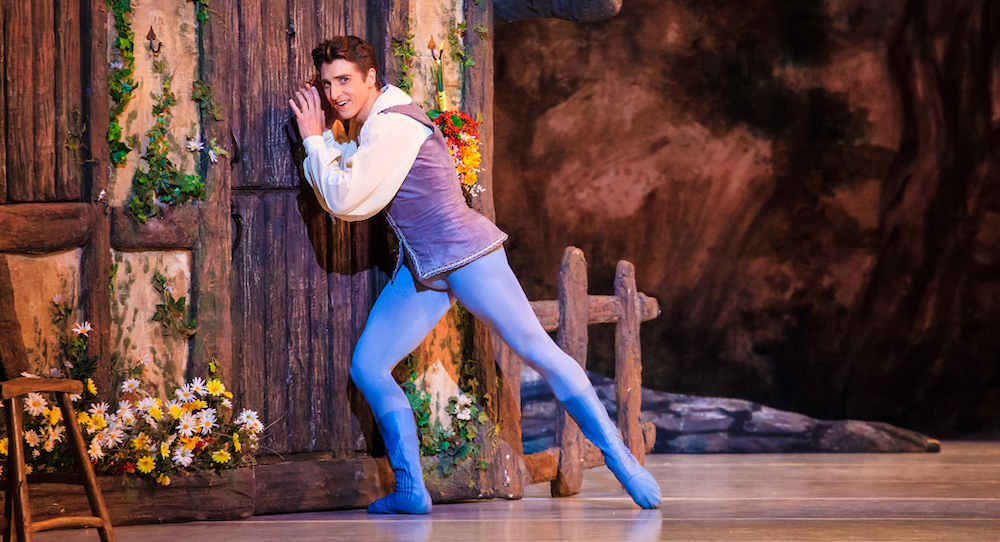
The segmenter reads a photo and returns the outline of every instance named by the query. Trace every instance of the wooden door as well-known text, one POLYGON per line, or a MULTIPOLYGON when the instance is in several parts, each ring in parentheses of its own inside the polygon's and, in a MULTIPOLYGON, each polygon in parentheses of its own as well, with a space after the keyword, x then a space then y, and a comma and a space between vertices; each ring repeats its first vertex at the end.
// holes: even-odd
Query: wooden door
POLYGON ((213 53, 228 60, 229 69, 213 75, 220 86, 230 80, 232 138, 237 142, 238 160, 231 171, 231 203, 235 229, 231 284, 233 340, 232 366, 237 396, 258 407, 267 431, 261 446, 264 454, 322 453, 322 457, 343 458, 371 447, 373 423, 357 391, 349 388, 350 354, 392 261, 392 255, 372 252, 372 247, 386 247, 387 226, 377 219, 351 224, 332 220, 319 205, 301 170, 302 153, 287 99, 315 75, 310 52, 322 40, 349 33, 368 39, 385 58, 392 30, 405 20, 405 9, 357 0, 341 0, 319 3, 310 0, 242 1, 230 33, 213 53))

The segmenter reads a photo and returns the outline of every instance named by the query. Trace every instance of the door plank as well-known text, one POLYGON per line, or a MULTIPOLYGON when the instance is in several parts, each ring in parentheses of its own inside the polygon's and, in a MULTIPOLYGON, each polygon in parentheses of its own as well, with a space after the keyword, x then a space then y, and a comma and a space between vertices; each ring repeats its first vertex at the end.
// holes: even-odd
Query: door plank
POLYGON ((267 391, 264 401, 265 408, 271 428, 267 439, 275 453, 287 453, 291 451, 288 440, 292 429, 295 406, 288 392, 288 385, 291 375, 289 369, 289 342, 287 321, 289 289, 286 270, 286 255, 284 239, 287 234, 287 222, 284 202, 280 194, 262 196, 265 222, 265 252, 261 259, 264 281, 263 286, 266 290, 265 321, 265 375, 264 384, 267 391))
MULTIPOLYGON (((265 212, 261 198, 257 195, 235 192, 233 196, 234 210, 243 223, 242 236, 232 262, 232 275, 230 286, 232 294, 231 314, 233 334, 233 350, 231 378, 234 386, 233 392, 236 404, 245 408, 258 409, 265 427, 271 423, 271 414, 264 399, 267 395, 265 354, 266 342, 265 326, 269 289, 265 279, 263 261, 266 250, 265 212)), ((270 447, 273 433, 270 429, 264 434, 264 446, 270 447)))
POLYGON ((257 132, 261 146, 256 153, 264 161, 258 169, 263 176, 256 179, 255 186, 278 187, 292 187, 298 184, 291 156, 290 138, 294 137, 294 124, 288 102, 292 89, 299 89, 306 81, 289 81, 289 45, 298 29, 290 27, 288 2, 272 1, 264 3, 263 16, 263 53, 262 60, 266 70, 262 73, 263 91, 262 99, 263 113, 262 124, 257 132))
POLYGON ((17 202, 24 202, 33 200, 33 190, 35 143, 35 93, 33 71, 34 30, 32 24, 33 0, 11 0, 7 5, 6 65, 7 113, 7 200, 17 202))
POLYGON ((349 377, 353 340, 353 308, 355 304, 351 272, 351 232, 349 223, 326 217, 330 235, 329 244, 330 250, 327 301, 329 320, 329 349, 331 361, 328 371, 330 375, 331 404, 335 410, 331 422, 331 440, 339 446, 333 451, 340 456, 346 457, 353 449, 352 416, 349 403, 345 399, 348 395, 349 377))
POLYGON ((259 178, 264 175, 263 148, 263 120, 265 109, 263 105, 264 85, 264 70, 270 68, 264 63, 262 25, 264 12, 261 0, 242 0, 239 21, 239 62, 240 74, 233 77, 238 81, 234 94, 238 93, 239 115, 238 119, 233 119, 233 126, 238 128, 235 135, 240 142, 241 158, 238 168, 238 174, 232 180, 232 187, 261 186, 259 178))
POLYGON ((56 109, 55 115, 55 199, 62 201, 77 201, 81 198, 82 165, 80 130, 83 120, 82 116, 81 37, 81 8, 79 0, 56 0, 56 15, 55 40, 56 47, 55 66, 56 109), (75 150, 69 146, 76 146, 75 150))
POLYGON ((55 83, 56 79, 55 42, 55 13, 53 0, 44 0, 34 3, 32 10, 33 34, 32 52, 33 64, 33 80, 35 107, 33 112, 34 120, 34 176, 30 194, 25 201, 53 201, 56 195, 55 184, 55 132, 56 98, 55 83))
MULTIPOLYGON (((11 143, 8 138, 7 129, 7 114, 0 115, 0 150, 0 204, 7 202, 7 148, 11 143)), ((7 69, 7 64, 5 59, 4 73, 0 75, 0 110, 7 111, 7 79, 6 75, 7 69)), ((5 2, 4 4, 0 5, 0 28, 6 28, 6 18, 9 4, 5 2)), ((7 32, 0 36, 0 58, 5 58, 7 47, 7 32)))

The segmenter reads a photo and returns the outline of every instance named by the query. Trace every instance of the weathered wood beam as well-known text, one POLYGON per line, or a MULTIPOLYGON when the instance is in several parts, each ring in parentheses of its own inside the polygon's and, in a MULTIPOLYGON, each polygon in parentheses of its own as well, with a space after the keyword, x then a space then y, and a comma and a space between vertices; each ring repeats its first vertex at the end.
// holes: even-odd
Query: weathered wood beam
POLYGON ((640 463, 644 463, 645 452, 642 429, 640 425, 641 405, 641 350, 639 338, 639 329, 641 321, 641 310, 635 282, 635 270, 633 264, 623 260, 618 263, 614 288, 622 308, 616 328, 615 351, 615 386, 618 408, 618 425, 625 443, 640 463))
POLYGON ((28 366, 27 356, 20 323, 15 310, 13 285, 9 271, 6 255, 0 253, 0 368, 2 373, 0 377, 12 378, 27 370, 28 366))
POLYGON ((161 216, 150 218, 146 224, 139 223, 123 208, 111 208, 111 232, 110 243, 113 248, 123 250, 147 250, 192 249, 199 246, 199 234, 201 211, 195 206, 185 206, 181 207, 166 207, 161 216))
MULTIPOLYGON (((109 145, 107 138, 110 118, 108 90, 107 2, 103 0, 89 0, 81 13, 81 35, 89 38, 81 40, 82 76, 84 87, 83 116, 88 128, 83 137, 86 145, 83 158, 89 166, 85 170, 81 199, 95 205, 108 188, 109 145)), ((89 337, 87 354, 98 358, 97 367, 94 377, 97 382, 112 382, 111 355, 110 272, 111 266, 110 222, 103 213, 94 212, 94 229, 82 258, 81 281, 82 303, 86 317, 94 328, 89 337)), ((110 400, 112 391, 103 387, 100 392, 102 400, 110 400)))
POLYGON ((34 123, 35 109, 35 92, 33 86, 33 60, 30 51, 34 50, 33 41, 32 12, 33 0, 15 0, 4 5, 6 21, 5 36, 6 48, 5 63, 6 117, 7 201, 28 201, 32 199, 31 181, 34 175, 35 131, 34 123))
POLYGON ((617 14, 622 6, 622 0, 494 0, 493 3, 496 20, 507 22, 535 18, 556 18, 577 21, 597 21, 609 18, 617 14))
MULTIPOLYGON (((587 270, 587 265, 582 250, 576 247, 566 247, 558 274, 560 321, 557 342, 560 348, 574 359, 581 367, 585 368, 587 355, 589 314, 587 270)), ((581 491, 583 476, 583 470, 580 465, 584 449, 585 440, 577 424, 561 406, 557 407, 555 440, 561 449, 558 472, 550 487, 551 496, 558 497, 574 495, 581 491)))
MULTIPOLYGON (((612 323, 618 323, 621 307, 619 300, 613 296, 589 296, 589 324, 612 323)), ((558 300, 531 301, 532 308, 543 327, 547 331, 554 331, 558 329, 560 316, 558 300)), ((643 293, 639 293, 639 304, 641 308, 641 320, 646 321, 656 318, 660 312, 657 300, 643 293)))
POLYGON ((11 204, 0 206, 0 252, 31 254, 43 254, 81 247, 88 243, 96 222, 97 211, 92 205, 84 203, 28 203, 24 204, 11 204))
POLYGON ((78 394, 83 393, 83 385, 81 381, 62 378, 46 378, 24 377, 19 376, 0 383, 0 398, 5 401, 11 398, 32 393, 40 393, 44 392, 78 394))
MULTIPOLYGON (((225 161, 208 168, 204 178, 207 200, 199 205, 199 212, 194 221, 195 244, 193 254, 193 274, 192 294, 194 313, 199 325, 199 332, 194 335, 190 364, 191 374, 205 374, 209 359, 214 358, 222 374, 228 378, 232 376, 232 335, 230 278, 232 253, 231 218, 231 191, 233 172, 225 161)), ((199 25, 198 30, 200 42, 198 63, 201 79, 211 85, 214 95, 220 98, 223 121, 215 121, 210 115, 203 119, 209 126, 203 130, 207 137, 230 143, 234 131, 230 128, 238 125, 238 80, 237 57, 239 49, 238 28, 222 21, 238 21, 239 17, 236 0, 217 0, 212 7, 221 17, 210 17, 208 23, 199 25)), ((236 149, 229 149, 234 156, 236 149)))

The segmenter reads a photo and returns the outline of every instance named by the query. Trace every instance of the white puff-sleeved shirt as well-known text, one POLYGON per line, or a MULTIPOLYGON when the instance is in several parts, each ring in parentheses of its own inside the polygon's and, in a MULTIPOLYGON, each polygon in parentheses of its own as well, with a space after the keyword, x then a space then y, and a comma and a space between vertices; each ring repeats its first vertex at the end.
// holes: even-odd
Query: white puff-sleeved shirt
POLYGON ((358 142, 337 143, 329 129, 321 136, 309 136, 303 142, 307 155, 303 163, 305 175, 324 209, 337 218, 347 221, 360 221, 375 215, 389 204, 407 176, 423 143, 434 132, 411 117, 397 113, 380 113, 388 108, 409 103, 413 100, 403 91, 393 85, 386 85, 374 103, 360 132, 358 142))

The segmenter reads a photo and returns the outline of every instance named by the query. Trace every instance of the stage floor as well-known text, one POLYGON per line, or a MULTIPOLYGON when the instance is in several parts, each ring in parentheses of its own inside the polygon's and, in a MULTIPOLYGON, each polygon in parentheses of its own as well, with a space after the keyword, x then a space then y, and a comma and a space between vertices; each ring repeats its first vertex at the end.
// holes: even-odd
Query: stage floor
MULTIPOLYGON (((371 516, 360 510, 257 517, 242 521, 123 527, 116 530, 119 542, 173 542, 191 540, 210 542, 429 541, 656 541, 1000 541, 1000 443, 945 442, 939 454, 812 454, 649 456, 646 465, 660 483, 664 494, 662 510, 644 511, 634 506, 606 468, 588 470, 581 494, 570 498, 550 499, 547 484, 531 486, 522 501, 495 501, 439 505, 426 517, 371 516)), ((38 533, 34 540, 41 542, 97 541, 96 530, 38 533)))

